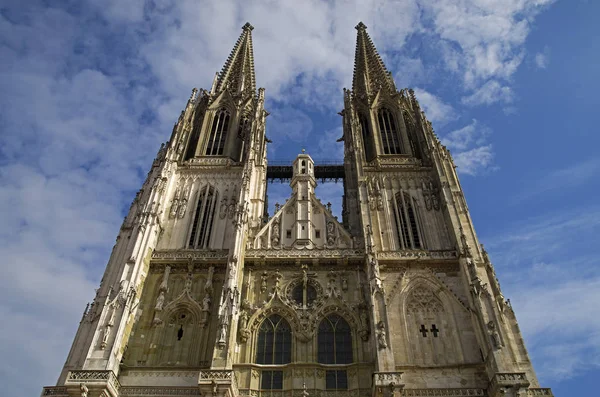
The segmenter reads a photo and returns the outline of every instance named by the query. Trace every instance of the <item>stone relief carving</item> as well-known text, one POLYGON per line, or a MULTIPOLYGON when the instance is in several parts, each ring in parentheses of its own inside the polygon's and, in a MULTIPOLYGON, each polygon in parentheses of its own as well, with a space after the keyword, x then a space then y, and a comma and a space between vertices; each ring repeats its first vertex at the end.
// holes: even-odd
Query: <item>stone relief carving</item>
POLYGON ((409 314, 422 312, 423 313, 440 313, 445 311, 442 303, 436 295, 427 287, 422 285, 418 285, 411 291, 406 304, 406 309, 409 314))

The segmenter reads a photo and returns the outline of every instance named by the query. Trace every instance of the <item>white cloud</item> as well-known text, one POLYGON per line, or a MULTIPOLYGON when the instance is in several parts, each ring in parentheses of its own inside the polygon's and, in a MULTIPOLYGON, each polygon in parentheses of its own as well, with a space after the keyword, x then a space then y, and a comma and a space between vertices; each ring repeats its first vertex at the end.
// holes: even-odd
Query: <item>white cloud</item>
POLYGON ((505 103, 510 103, 513 99, 513 92, 510 87, 500 84, 498 81, 490 80, 470 95, 462 98, 462 103, 469 106, 488 105, 498 102, 505 103))
POLYGON ((537 53, 534 58, 535 64, 538 68, 542 69, 546 69, 548 65, 549 62, 549 58, 546 54, 542 53, 537 53))
POLYGON ((487 141, 491 133, 491 129, 473 119, 470 124, 442 136, 441 141, 451 152, 459 173, 475 176, 485 171, 492 170, 494 154, 492 147, 487 141))
POLYGON ((464 174, 473 175, 471 176, 477 175, 482 172, 482 170, 488 169, 492 163, 494 156, 491 144, 472 149, 467 151, 456 153, 458 154, 453 155, 454 161, 459 172, 464 174))
POLYGON ((416 88, 415 93, 416 97, 426 114, 428 119, 435 125, 439 127, 450 121, 455 120, 458 118, 456 110, 450 105, 441 100, 440 98, 422 89, 416 88))
POLYGON ((596 255, 589 255, 581 248, 595 243, 597 229, 600 225, 600 209, 596 207, 575 211, 561 211, 555 214, 544 214, 536 218, 530 218, 509 226, 509 230, 494 237, 482 238, 490 252, 501 282, 505 282, 504 295, 510 298, 542 384, 546 381, 574 378, 583 371, 588 371, 600 366, 600 284, 599 260, 596 255))
MULTIPOLYGON (((1 366, 7 396, 39 394, 41 384, 53 384, 62 366, 86 301, 91 299, 105 265, 124 212, 145 175, 160 141, 166 139, 193 86, 208 88, 216 71, 221 67, 247 19, 256 27, 253 32, 258 86, 267 87, 268 110, 267 133, 277 143, 286 138, 299 144, 309 139, 325 148, 337 135, 330 129, 315 141, 312 121, 298 106, 303 105, 322 113, 342 105, 341 87, 351 85, 355 38, 354 25, 362 19, 381 53, 399 52, 409 35, 433 36, 432 49, 440 49, 447 69, 461 77, 475 93, 482 82, 508 79, 520 62, 522 47, 533 14, 549 1, 510 0, 501 4, 485 1, 427 1, 335 3, 312 0, 303 2, 265 2, 129 1, 125 4, 112 0, 108 2, 80 2, 76 15, 54 3, 31 1, 17 10, 9 4, 0 15, 0 105, 3 110, 0 173, 3 182, 0 188, 0 254, 5 260, 0 287, 0 315, 8 326, 0 330, 0 357, 12 357, 1 366), (433 35, 423 25, 434 21, 433 35)), ((474 173, 491 163, 492 151, 488 144, 454 155, 461 172, 474 173)), ((452 120, 452 105, 425 94, 424 105, 436 121, 452 120)), ((428 80, 427 61, 404 57, 403 63, 412 71, 406 83, 428 80)), ((324 202, 339 194, 342 184, 318 188, 324 202)), ((289 196, 288 186, 283 194, 272 188, 272 202, 289 196)))

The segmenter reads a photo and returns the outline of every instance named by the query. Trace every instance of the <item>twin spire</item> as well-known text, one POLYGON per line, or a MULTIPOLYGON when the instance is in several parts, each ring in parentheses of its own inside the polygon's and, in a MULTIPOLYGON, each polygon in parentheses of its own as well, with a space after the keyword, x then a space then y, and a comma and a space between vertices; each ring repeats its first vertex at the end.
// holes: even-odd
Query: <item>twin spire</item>
MULTIPOLYGON (((387 70, 370 37, 366 31, 367 27, 360 21, 356 27, 358 32, 357 36, 353 77, 352 90, 356 93, 369 96, 375 94, 382 88, 395 92, 395 85, 391 73, 387 70)), ((249 92, 256 93, 256 88, 252 36, 253 25, 246 23, 242 28, 241 34, 216 80, 216 93, 228 88, 233 92, 249 92)))
POLYGON ((233 93, 242 92, 247 92, 256 93, 256 87, 254 63, 252 37, 251 33, 254 28, 250 23, 246 23, 242 28, 242 32, 218 77, 216 83, 216 92, 219 92, 228 87, 233 93))
POLYGON ((370 37, 366 31, 367 27, 360 21, 355 28, 358 30, 357 37, 352 88, 353 92, 368 95, 376 94, 382 88, 395 92, 395 85, 391 73, 387 70, 370 37))

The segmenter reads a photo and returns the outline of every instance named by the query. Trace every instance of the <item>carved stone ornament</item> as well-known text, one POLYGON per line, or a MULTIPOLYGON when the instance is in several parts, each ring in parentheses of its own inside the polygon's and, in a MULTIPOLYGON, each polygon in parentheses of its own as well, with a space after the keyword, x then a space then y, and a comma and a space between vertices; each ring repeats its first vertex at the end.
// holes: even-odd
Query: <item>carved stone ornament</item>
POLYGON ((493 321, 489 321, 487 325, 488 329, 488 331, 492 339, 493 343, 495 349, 499 349, 503 347, 503 344, 499 333, 496 325, 493 321))
POLYGON ((387 335, 385 330, 385 326, 382 320, 377 325, 377 337, 378 345, 379 349, 383 349, 387 348, 387 335))

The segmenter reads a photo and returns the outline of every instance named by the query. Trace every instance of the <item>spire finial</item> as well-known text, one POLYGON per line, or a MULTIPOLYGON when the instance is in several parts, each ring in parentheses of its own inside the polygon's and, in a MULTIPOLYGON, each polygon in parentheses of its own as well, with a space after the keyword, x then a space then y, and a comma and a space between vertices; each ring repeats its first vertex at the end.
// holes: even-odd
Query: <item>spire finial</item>
POLYGON ((367 26, 361 21, 360 21, 355 28, 356 29, 360 31, 363 30, 363 31, 367 29, 367 26))
POLYGON ((242 30, 247 31, 251 31, 255 28, 248 22, 246 22, 242 28, 242 30))

